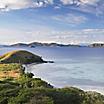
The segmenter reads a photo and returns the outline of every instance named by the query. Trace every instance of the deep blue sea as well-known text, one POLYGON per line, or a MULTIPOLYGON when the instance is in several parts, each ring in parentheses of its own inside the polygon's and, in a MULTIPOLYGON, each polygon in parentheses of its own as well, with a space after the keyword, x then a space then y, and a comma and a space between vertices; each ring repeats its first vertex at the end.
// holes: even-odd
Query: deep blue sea
POLYGON ((0 48, 0 55, 1 55, 12 50, 16 50, 20 49, 23 50, 27 50, 34 53, 35 54, 42 56, 44 60, 48 60, 49 61, 51 60, 55 62, 56 63, 50 63, 40 64, 34 65, 36 64, 27 65, 26 71, 34 73, 35 77, 37 77, 41 78, 46 81, 50 83, 56 87, 64 87, 73 86, 81 88, 85 90, 92 90, 99 91, 104 93, 104 48, 97 48, 79 47, 41 47, 31 48, 27 48, 23 47, 25 48, 0 48))

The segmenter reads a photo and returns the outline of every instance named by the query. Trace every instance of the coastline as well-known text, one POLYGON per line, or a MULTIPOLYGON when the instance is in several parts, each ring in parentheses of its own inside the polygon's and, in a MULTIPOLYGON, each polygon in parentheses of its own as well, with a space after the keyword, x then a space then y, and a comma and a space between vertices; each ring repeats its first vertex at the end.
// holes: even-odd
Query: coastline
MULTIPOLYGON (((34 74, 34 78, 40 78, 43 80, 44 80, 49 83, 56 88, 60 88, 69 87, 73 87, 78 88, 86 92, 87 90, 87 92, 91 91, 92 92, 96 92, 101 94, 104 95, 104 87, 102 86, 98 86, 94 85, 96 86, 84 85, 70 85, 70 83, 68 87, 68 85, 66 86, 67 85, 64 86, 56 85, 49 81, 45 79, 40 76, 40 77, 39 76, 35 76, 35 72, 34 74)), ((28 72, 28 69, 30 66, 35 65, 40 65, 36 63, 32 63, 32 64, 25 65, 25 72, 28 72), (26 68, 27 66, 28 68, 26 68)), ((44 64, 43 62, 42 64, 44 64)), ((38 67, 39 67, 40 66, 38 66, 38 67)))
MULTIPOLYGON (((104 95, 104 87, 100 86, 96 86, 82 85, 76 85, 62 86, 58 86, 45 79, 34 75, 34 78, 39 78, 47 82, 48 83, 49 83, 53 86, 55 87, 53 88, 63 88, 74 87, 82 90, 86 92, 90 92, 88 91, 95 92, 99 93, 103 95, 104 95)), ((26 70, 26 64, 25 67, 25 72, 29 72, 26 70)), ((36 63, 35 65, 37 65, 36 63)))
POLYGON ((86 86, 82 85, 84 86, 73 86, 76 87, 88 92, 88 91, 100 93, 100 94, 104 95, 104 87, 92 86, 86 86))
MULTIPOLYGON (((75 85, 71 86, 69 84, 69 87, 74 87, 79 88, 85 91, 95 91, 104 95, 104 87, 94 86, 85 86, 87 85, 84 86, 80 85, 82 86, 78 85, 80 86, 75 85)), ((34 64, 29 64, 29 66, 32 65, 37 65, 37 63, 32 63, 34 64)), ((48 82, 52 84, 53 85, 52 83, 46 80, 46 82, 48 82)), ((56 87, 56 88, 60 88, 60 86, 56 87)), ((42 79, 44 80, 43 77, 42 79)), ((43 62, 42 64, 44 64, 43 62)), ((55 87, 55 85, 53 86, 55 87)), ((38 67, 39 67, 39 66, 38 65, 38 67)), ((38 78, 39 78, 39 77, 38 76, 38 78)), ((40 78, 41 78, 41 77, 40 76, 40 78)), ((65 87, 66 87, 66 86, 65 85, 65 87)), ((61 86, 61 88, 62 88, 62 87, 61 86)))
MULTIPOLYGON (((47 81, 42 78, 42 79, 38 77, 36 79, 36 75, 35 77, 33 77, 34 75, 33 73, 25 72, 25 67, 22 67, 22 64, 15 64, 20 66, 17 67, 21 69, 20 73, 21 73, 19 78, 15 79, 8 79, 10 76, 5 80, 1 81, 1 88, 2 88, 1 92, 3 92, 1 99, 1 102, 5 102, 4 96, 5 97, 7 102, 3 104, 9 104, 8 102, 17 102, 15 103, 9 103, 12 104, 19 104, 19 103, 23 104, 24 102, 30 104, 31 101, 34 102, 33 99, 34 97, 37 101, 38 100, 38 96, 44 97, 44 95, 46 95, 51 98, 52 98, 52 102, 56 101, 60 101, 57 103, 49 103, 52 104, 64 104, 63 102, 67 101, 66 102, 65 104, 83 104, 81 103, 85 102, 85 104, 90 104, 87 102, 93 102, 92 104, 96 103, 97 102, 102 102, 98 104, 100 104, 104 101, 104 97, 102 93, 97 92, 93 91, 87 91, 83 90, 80 88, 72 86, 60 88, 58 86, 57 88, 48 81, 47 81), (7 99, 6 96, 8 96, 8 90, 10 94, 11 93, 12 93, 7 99), (38 92, 39 95, 37 95, 37 92, 35 96, 35 92, 39 91, 38 92), (57 94, 60 95, 57 99, 57 94), (7 83, 10 84, 8 86, 7 88, 7 83), (14 90, 9 90, 12 88, 14 90), (4 89, 5 91, 6 89, 6 95, 5 93, 4 89), (20 93, 15 93, 18 92, 20 93), (74 97, 74 101, 73 99, 74 97), (53 96, 54 95, 56 96, 53 96)), ((12 67, 12 70, 14 70, 17 68, 12 67)), ((46 99, 45 101, 49 102, 50 101, 46 99)), ((14 64, 10 64, 8 65, 12 65, 14 64)), ((44 103, 41 103, 39 104, 43 104, 44 103)), ((39 97, 39 99, 41 98, 39 97)), ((4 67, 5 69, 5 66, 4 67)), ((10 69, 11 71, 11 68, 10 69)))

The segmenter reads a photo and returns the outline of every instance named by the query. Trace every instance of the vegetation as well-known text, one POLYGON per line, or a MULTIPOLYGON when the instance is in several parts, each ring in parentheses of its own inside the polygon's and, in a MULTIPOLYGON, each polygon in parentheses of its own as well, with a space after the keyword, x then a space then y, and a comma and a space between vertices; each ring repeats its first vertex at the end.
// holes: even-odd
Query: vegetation
POLYGON ((68 88, 64 88, 60 89, 56 88, 52 88, 52 86, 49 87, 48 84, 40 79, 33 79, 29 82, 31 82, 32 86, 28 85, 29 83, 27 80, 24 85, 23 83, 21 87, 21 84, 17 82, 13 82, 1 81, 0 84, 0 104, 104 104, 104 96, 97 93, 91 92, 85 92, 76 88, 71 88, 73 87, 68 88), (44 84, 44 83, 48 85, 47 86, 45 85, 44 84))
POLYGON ((37 63, 41 63, 46 61, 42 61, 44 60, 39 56, 33 54, 27 51, 22 50, 18 50, 16 51, 9 52, 1 56, 0 57, 0 62, 3 63, 17 63, 26 64, 37 63))
MULTIPOLYGON (((51 85, 48 83, 44 81, 39 78, 33 78, 34 75, 31 73, 25 73, 25 70, 21 63, 10 63, 8 64, 0 64, 0 104, 104 104, 104 96, 98 93, 94 92, 85 92, 82 90, 75 88, 71 87, 67 88, 55 88, 51 85)), ((10 61, 16 62, 17 57, 20 57, 21 55, 22 54, 17 54, 19 52, 15 51, 14 53, 8 54, 5 55, 0 57, 1 60, 7 62, 12 62, 10 61), (14 57, 15 55, 16 59, 12 57, 14 57), (15 52, 16 54, 14 54, 15 52)), ((24 60, 25 54, 22 59, 21 57, 20 60, 24 62, 25 62, 24 60)), ((27 51, 26 54, 27 56, 27 51)))
POLYGON ((22 66, 21 64, 12 63, 10 64, 0 64, 0 71, 10 71, 14 70, 19 69, 21 70, 22 66))
MULTIPOLYGON (((75 88, 71 87, 67 88, 55 88, 51 85, 44 81, 39 78, 33 78, 32 79, 33 75, 32 73, 25 73, 23 71, 20 77, 17 79, 13 79, 7 78, 1 81, 0 82, 0 104, 104 104, 104 96, 98 93, 94 92, 85 92, 82 90, 75 88)), ((23 67, 21 67, 22 72, 23 70, 23 67)))
POLYGON ((4 80, 5 79, 16 79, 17 77, 17 79, 24 73, 24 69, 21 64, 12 63, 10 64, 0 64, 0 79, 4 80))

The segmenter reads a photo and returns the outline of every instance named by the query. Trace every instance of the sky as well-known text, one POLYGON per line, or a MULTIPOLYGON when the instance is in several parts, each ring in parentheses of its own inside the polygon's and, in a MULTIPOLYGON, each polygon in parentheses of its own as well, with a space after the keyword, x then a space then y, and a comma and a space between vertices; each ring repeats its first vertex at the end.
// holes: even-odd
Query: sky
POLYGON ((0 44, 11 44, 21 42, 25 43, 36 42, 54 42, 66 44, 72 44, 87 43, 104 42, 104 0, 0 0, 0 44))

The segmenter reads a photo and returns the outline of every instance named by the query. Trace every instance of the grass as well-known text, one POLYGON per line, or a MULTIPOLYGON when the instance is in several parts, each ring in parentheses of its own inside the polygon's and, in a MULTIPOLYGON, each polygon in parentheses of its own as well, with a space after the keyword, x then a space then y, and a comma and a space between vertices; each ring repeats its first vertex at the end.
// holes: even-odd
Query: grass
POLYGON ((10 64, 0 64, 0 80, 2 80, 10 78, 18 79, 21 75, 22 71, 23 68, 21 64, 12 63, 10 64))
POLYGON ((24 50, 15 50, 17 51, 12 51, 5 54, 1 56, 0 57, 0 62, 3 63, 15 63, 28 64, 36 62, 40 62, 40 63, 44 62, 40 56, 36 55, 24 50))
POLYGON ((12 63, 10 64, 0 64, 0 71, 11 71, 15 70, 20 69, 22 68, 21 64, 12 63))

